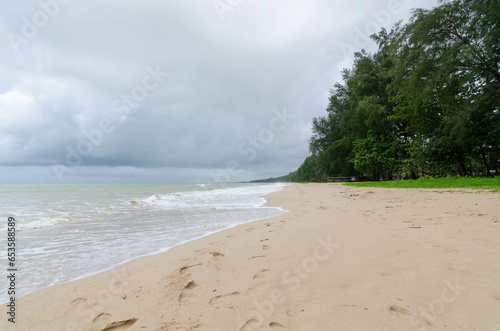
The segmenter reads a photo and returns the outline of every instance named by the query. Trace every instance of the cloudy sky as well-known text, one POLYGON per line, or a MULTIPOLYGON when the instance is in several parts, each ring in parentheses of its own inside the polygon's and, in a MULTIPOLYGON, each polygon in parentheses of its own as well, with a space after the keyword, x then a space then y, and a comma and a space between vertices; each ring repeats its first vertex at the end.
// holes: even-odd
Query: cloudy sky
POLYGON ((438 1, 296 0, 84 0, 26 0, 14 2, 1 0, 0 23, 0 183, 190 182, 241 181, 284 175, 296 169, 308 154, 308 142, 313 117, 324 115, 330 89, 339 78, 342 68, 352 66, 352 53, 363 49, 376 50, 368 35, 401 19, 406 22, 411 8, 436 6, 438 1))

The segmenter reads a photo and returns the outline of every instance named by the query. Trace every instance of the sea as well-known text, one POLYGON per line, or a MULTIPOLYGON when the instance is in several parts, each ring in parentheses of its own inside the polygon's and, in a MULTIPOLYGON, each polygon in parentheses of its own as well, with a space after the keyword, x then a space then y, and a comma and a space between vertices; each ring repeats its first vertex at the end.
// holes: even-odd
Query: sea
POLYGON ((0 185, 0 267, 3 271, 5 282, 0 282, 0 303, 8 302, 7 269, 16 269, 16 298, 42 288, 95 274, 138 258, 163 252, 173 247, 243 223, 279 215, 286 212, 280 208, 266 207, 264 195, 281 190, 285 187, 285 183, 257 184, 239 183, 215 184, 102 184, 18 185, 0 185), (8 232, 8 217, 15 218, 15 259, 10 267, 7 254, 8 232))

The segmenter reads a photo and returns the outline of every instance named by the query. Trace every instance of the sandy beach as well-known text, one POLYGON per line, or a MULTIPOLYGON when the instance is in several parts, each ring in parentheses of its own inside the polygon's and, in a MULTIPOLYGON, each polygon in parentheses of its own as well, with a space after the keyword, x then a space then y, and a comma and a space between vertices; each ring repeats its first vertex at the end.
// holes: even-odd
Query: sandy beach
POLYGON ((16 324, 9 323, 5 312, 0 324, 2 330, 280 330, 500 330, 500 194, 476 192, 364 188, 347 187, 340 184, 295 184, 267 197, 270 206, 279 206, 289 212, 276 217, 244 224, 176 247, 164 253, 139 259, 104 273, 40 290, 16 300, 16 324))

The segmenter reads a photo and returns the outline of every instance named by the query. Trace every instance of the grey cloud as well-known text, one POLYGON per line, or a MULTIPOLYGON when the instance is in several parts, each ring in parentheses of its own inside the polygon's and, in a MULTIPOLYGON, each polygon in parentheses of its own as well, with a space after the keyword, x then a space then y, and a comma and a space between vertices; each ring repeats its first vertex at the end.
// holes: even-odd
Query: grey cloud
MULTIPOLYGON (((343 54, 340 44, 348 44, 355 48, 357 34, 389 7, 389 2, 350 1, 243 1, 220 21, 211 0, 183 1, 92 1, 71 1, 59 7, 59 12, 16 52, 6 37, 1 40, 0 67, 0 134, 0 181, 16 178, 52 181, 56 178, 50 167, 54 163, 67 165, 68 149, 78 152, 78 145, 89 139, 81 131, 99 129, 102 121, 107 118, 114 130, 102 134, 102 141, 92 147, 90 155, 81 156, 81 162, 67 174, 67 181, 105 181, 100 174, 106 174, 107 180, 126 181, 156 180, 211 181, 210 171, 224 169, 229 161, 238 161, 242 173, 231 180, 252 179, 285 174, 295 169, 308 154, 308 141, 312 117, 324 115, 329 90, 340 77, 340 70, 352 61, 343 54), (112 110, 117 101, 123 106, 122 95, 128 95, 138 86, 142 85, 148 69, 157 67, 169 74, 134 107, 128 107, 126 116, 112 110), (264 145, 251 146, 249 139, 267 133, 274 111, 286 108, 297 116, 264 145), (10 90, 33 100, 29 104, 14 100, 10 90), (37 170, 37 176, 26 174, 30 166, 37 170), (173 175, 165 177, 160 174, 167 169, 173 175)), ((0 34, 6 36, 11 32, 22 36, 23 16, 28 19, 41 10, 37 0, 11 4, 0 13, 0 34)), ((401 1, 401 14, 388 16, 392 23, 406 16, 413 3, 401 1)), ((426 1, 418 6, 432 7, 437 1, 426 1)))

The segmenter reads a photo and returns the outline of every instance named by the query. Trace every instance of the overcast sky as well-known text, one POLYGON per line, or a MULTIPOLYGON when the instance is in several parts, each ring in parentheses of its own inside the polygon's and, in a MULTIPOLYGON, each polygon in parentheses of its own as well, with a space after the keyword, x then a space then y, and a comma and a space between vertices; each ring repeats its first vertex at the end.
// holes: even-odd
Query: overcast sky
POLYGON ((368 35, 401 19, 407 23, 411 7, 435 7, 438 1, 296 0, 145 0, 70 0, 0 1, 0 183, 193 182, 238 181, 280 176, 297 169, 307 155, 312 119, 325 114, 330 89, 339 79, 342 68, 352 66, 353 52, 364 48, 373 52, 377 46, 368 39, 368 35))

